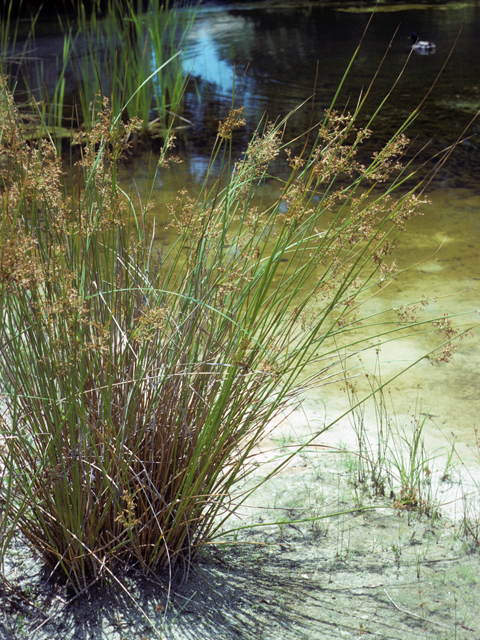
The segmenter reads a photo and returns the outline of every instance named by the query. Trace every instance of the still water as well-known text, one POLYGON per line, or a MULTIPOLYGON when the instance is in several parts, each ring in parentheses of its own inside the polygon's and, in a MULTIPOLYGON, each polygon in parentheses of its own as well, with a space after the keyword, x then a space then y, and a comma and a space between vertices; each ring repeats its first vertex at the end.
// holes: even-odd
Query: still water
MULTIPOLYGON (((424 174, 435 166, 429 159, 460 138, 465 138, 443 165, 435 169, 427 191, 432 206, 425 207, 424 216, 412 221, 395 254, 400 267, 415 265, 374 300, 377 307, 399 306, 425 295, 437 297, 428 310, 429 314, 472 312, 458 321, 467 325, 480 321, 480 119, 472 121, 480 108, 480 1, 430 7, 426 4, 379 5, 373 17, 369 7, 343 9, 311 6, 313 2, 286 1, 274 9, 268 0, 225 6, 205 0, 198 11, 183 59, 184 69, 192 75, 185 96, 186 108, 176 142, 183 163, 157 176, 154 211, 159 243, 168 217, 165 203, 173 200, 181 188, 197 194, 207 170, 219 120, 226 120, 235 90, 237 108, 245 104, 246 128, 234 133, 234 155, 240 158, 260 120, 282 118, 304 101, 308 102, 290 118, 285 137, 292 139, 323 118, 371 17, 371 23, 337 101, 338 108, 352 108, 376 76, 358 124, 364 124, 393 86, 391 95, 376 119, 368 153, 389 138, 429 93, 408 133, 418 153, 416 167, 425 162, 424 174), (436 44, 435 55, 410 55, 411 32, 436 44)), ((435 423, 447 434, 456 433, 459 453, 465 460, 475 442, 474 427, 479 424, 480 333, 461 341, 454 363, 435 367, 424 361, 392 384, 395 413, 408 416, 417 405, 434 416, 435 423)), ((426 336, 390 344, 381 350, 383 378, 418 358, 432 346, 426 336)), ((308 397, 305 410, 309 418, 330 421, 346 408, 345 395, 332 385, 308 397)), ((150 152, 137 154, 125 169, 124 182, 133 181, 141 193, 154 160, 150 152)), ((52 62, 61 52, 63 40, 47 25, 36 41, 36 55, 52 62)), ((433 446, 445 443, 429 419, 429 436, 433 446)), ((373 365, 374 355, 365 354, 362 366, 369 371, 373 365)))
MULTIPOLYGON (((313 95, 316 77, 314 120, 319 120, 329 105, 371 15, 371 11, 305 7, 296 1, 293 8, 268 8, 268 3, 223 7, 207 5, 199 9, 183 62, 192 77, 186 96, 186 118, 192 123, 178 132, 177 147, 184 162, 158 177, 155 214, 159 230, 167 216, 164 204, 184 186, 195 194, 205 174, 219 119, 224 121, 231 105, 233 87, 237 95, 236 106, 246 105, 247 128, 235 134, 234 149, 239 158, 261 117, 279 118, 313 95)), ((376 123, 374 142, 386 140, 421 101, 441 70, 460 32, 459 39, 449 61, 408 133, 419 153, 422 163, 464 135, 464 131, 480 107, 480 4, 466 3, 436 8, 409 5, 407 10, 376 11, 339 99, 339 106, 354 105, 377 71, 384 54, 388 52, 368 98, 363 116, 366 120, 387 93, 408 59, 411 32, 436 43, 435 55, 413 55, 376 123)), ((432 205, 424 209, 424 216, 413 221, 395 255, 400 266, 416 265, 384 291, 374 304, 400 306, 425 294, 437 297, 427 312, 433 314, 471 312, 458 322, 472 325, 479 320, 480 296, 480 125, 477 119, 469 128, 468 138, 434 174, 427 192, 432 205)), ((466 460, 475 442, 474 427, 479 424, 480 336, 480 331, 460 342, 454 364, 434 366, 424 361, 391 385, 397 414, 408 415, 415 409, 431 413, 437 426, 447 434, 456 433, 459 453, 466 460)), ((421 337, 383 347, 381 354, 383 378, 422 355, 430 346, 429 338, 421 337)), ((329 421, 346 407, 344 394, 332 385, 307 398, 306 415, 329 421)), ((312 116, 311 100, 290 119, 287 135, 294 136, 308 129, 312 116)), ((141 189, 147 166, 146 159, 136 161, 130 171, 141 189)), ((433 446, 446 444, 430 419, 428 436, 433 446)), ((371 370, 374 355, 365 355, 362 366, 371 370)))

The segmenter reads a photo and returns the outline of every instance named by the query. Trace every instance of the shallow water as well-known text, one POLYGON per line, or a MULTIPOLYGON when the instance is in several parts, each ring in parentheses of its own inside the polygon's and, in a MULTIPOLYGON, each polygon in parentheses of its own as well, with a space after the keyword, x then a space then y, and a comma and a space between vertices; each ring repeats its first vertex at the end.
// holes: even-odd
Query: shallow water
MULTIPOLYGON (((313 93, 318 60, 318 76, 313 116, 317 121, 329 104, 370 17, 370 12, 352 12, 323 8, 300 8, 298 3, 295 9, 263 9, 242 5, 228 10, 207 6, 199 11, 184 64, 192 74, 185 116, 194 123, 183 135, 180 131, 177 142, 184 163, 158 177, 155 214, 159 231, 166 216, 164 202, 173 197, 178 189, 185 187, 195 192, 206 172, 212 143, 220 120, 227 118, 235 78, 237 106, 246 105, 247 127, 235 135, 234 152, 239 156, 260 118, 284 116, 313 93)), ((373 112, 406 62, 410 48, 411 30, 437 43, 436 55, 412 56, 388 103, 375 123, 376 141, 387 139, 421 100, 440 71, 461 28, 465 24, 451 60, 424 104, 424 108, 409 132, 417 149, 429 145, 420 155, 422 162, 449 145, 460 136, 480 106, 480 5, 465 3, 462 8, 420 9, 376 14, 341 94, 338 104, 355 103, 361 90, 368 86, 387 48, 389 52, 369 96, 364 118, 373 112), (389 44, 397 27, 399 32, 389 48, 389 44)), ((480 320, 480 264, 479 260, 480 226, 480 153, 477 139, 473 137, 456 149, 445 165, 437 169, 427 191, 432 204, 424 209, 424 216, 412 221, 395 255, 400 266, 416 265, 374 300, 378 308, 391 305, 398 306, 426 295, 435 297, 426 314, 467 313, 459 322, 468 325, 480 320)), ((475 444, 474 430, 480 411, 480 398, 478 392, 480 344, 478 332, 460 342, 454 364, 436 366, 424 361, 392 384, 396 412, 407 417, 414 411, 433 415, 426 423, 427 435, 434 447, 446 444, 436 427, 457 435, 458 449, 464 459, 475 444)), ((381 353, 383 379, 419 357, 433 345, 430 337, 420 336, 384 346, 381 353)), ((327 422, 347 407, 343 393, 330 385, 307 399, 307 414, 325 414, 327 422)), ((294 135, 306 130, 312 119, 311 102, 292 116, 287 134, 294 135)), ((145 164, 136 164, 133 174, 141 188, 145 164)), ((362 367, 369 371, 374 365, 374 351, 364 357, 362 367)), ((480 131, 478 121, 470 128, 470 135, 480 131)))
MULTIPOLYGON (((231 5, 228 10, 212 3, 200 7, 184 58, 184 66, 192 76, 186 95, 185 117, 192 123, 177 132, 177 146, 184 163, 158 175, 155 187, 155 215, 158 242, 162 241, 166 215, 165 202, 173 200, 178 190, 185 187, 196 194, 206 171, 219 120, 225 120, 230 108, 235 84, 236 106, 245 105, 247 126, 234 134, 234 155, 240 157, 260 119, 282 118, 304 100, 308 102, 291 116, 286 135, 293 137, 305 131, 328 107, 372 14, 368 7, 342 10, 296 2, 285 2, 283 8, 272 8, 267 2, 231 5)), ((354 105, 378 71, 359 123, 366 123, 403 69, 410 51, 410 32, 437 43, 435 55, 412 55, 384 108, 376 119, 372 146, 388 139, 424 97, 439 74, 460 32, 458 42, 444 71, 429 94, 408 133, 419 153, 417 160, 424 162, 464 135, 464 131, 480 107, 480 3, 467 2, 433 8, 426 5, 407 5, 407 9, 377 10, 338 99, 339 106, 354 105), (379 66, 385 53, 389 52, 379 70, 379 66)), ((413 220, 395 255, 401 267, 417 264, 376 298, 375 306, 400 305, 425 295, 438 297, 427 310, 431 315, 474 311, 461 321, 467 324, 479 320, 480 296, 480 151, 478 139, 480 124, 477 120, 469 128, 469 137, 431 177, 428 192, 432 205, 425 208, 423 217, 413 220)), ((480 398, 478 393, 480 342, 478 333, 460 342, 454 365, 433 366, 425 361, 393 384, 396 412, 409 414, 418 402, 447 433, 455 432, 463 445, 462 456, 470 455, 465 447, 475 445, 473 426, 479 422, 480 398)), ((382 348, 382 373, 384 377, 419 357, 432 345, 428 337, 416 337, 382 348)), ((320 414, 327 405, 327 421, 345 408, 344 394, 327 386, 306 402, 313 414, 320 414)), ((125 182, 133 177, 140 192, 146 183, 152 156, 139 154, 125 170, 125 182)), ((36 55, 53 61, 61 49, 61 42, 48 28, 36 38, 36 55)), ((363 366, 368 369, 374 360, 374 353, 368 363, 365 356, 363 366)), ((435 443, 437 433, 433 427, 430 432, 435 443)), ((425 172, 435 165, 427 162, 425 172)))

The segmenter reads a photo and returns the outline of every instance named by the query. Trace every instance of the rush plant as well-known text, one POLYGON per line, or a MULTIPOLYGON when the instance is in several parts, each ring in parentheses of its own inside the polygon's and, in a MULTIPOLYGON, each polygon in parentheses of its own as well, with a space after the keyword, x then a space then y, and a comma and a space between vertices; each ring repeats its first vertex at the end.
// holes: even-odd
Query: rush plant
MULTIPOLYGON (((3 82, 0 90, 2 201, 0 236, 0 378, 8 411, 2 423, 0 466, 2 470, 3 550, 18 527, 47 565, 79 591, 124 563, 146 570, 192 562, 199 548, 215 539, 238 504, 230 501, 230 488, 251 471, 255 446, 268 433, 278 416, 298 405, 300 392, 329 381, 340 361, 339 346, 348 354, 370 346, 355 331, 361 321, 380 342, 417 329, 420 322, 362 312, 362 304, 398 273, 390 257, 399 234, 423 203, 399 161, 408 144, 403 128, 365 164, 358 159, 362 141, 370 135, 370 128, 356 126, 362 102, 353 114, 328 109, 298 155, 283 140, 284 121, 260 127, 239 162, 232 159, 231 142, 234 130, 244 124, 243 109, 234 107, 219 128, 211 165, 224 162, 222 179, 209 174, 200 195, 182 191, 170 206, 169 245, 156 255, 145 232, 146 203, 138 209, 118 183, 117 167, 129 137, 141 126, 134 120, 123 126, 107 99, 97 100, 93 129, 74 140, 79 158, 67 176, 51 142, 29 143, 11 96, 3 82), (277 180, 278 196, 272 203, 262 200, 263 182, 282 161, 289 175, 277 180)), ((172 140, 168 138, 157 167, 160 172, 172 140)))

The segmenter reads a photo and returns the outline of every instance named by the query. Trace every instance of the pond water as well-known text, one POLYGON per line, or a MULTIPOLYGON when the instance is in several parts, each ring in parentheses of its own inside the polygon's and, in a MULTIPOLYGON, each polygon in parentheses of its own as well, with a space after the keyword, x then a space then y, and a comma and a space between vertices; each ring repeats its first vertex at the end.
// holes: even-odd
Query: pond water
MULTIPOLYGON (((193 75, 186 97, 186 116, 193 124, 176 141, 184 163, 160 175, 156 197, 157 230, 166 219, 164 204, 183 186, 195 193, 206 171, 219 120, 224 120, 231 105, 234 81, 238 106, 246 105, 247 127, 234 135, 234 151, 239 157, 261 117, 281 118, 313 94, 318 65, 314 116, 318 120, 329 105, 371 15, 370 11, 307 7, 298 1, 293 8, 270 8, 266 5, 206 6, 199 10, 183 65, 193 75)), ((418 156, 422 162, 452 144, 464 131, 480 107, 480 4, 463 2, 461 7, 415 8, 376 13, 339 99, 339 105, 355 104, 361 90, 369 85, 387 48, 388 54, 371 91, 364 111, 367 118, 392 86, 408 57, 412 30, 437 44, 435 55, 413 55, 376 123, 374 141, 386 140, 420 102, 442 68, 460 31, 460 37, 451 58, 409 132, 417 150, 427 146, 418 156)), ((424 216, 413 221, 402 240, 395 257, 401 266, 417 264, 379 296, 375 304, 400 306, 425 294, 438 297, 428 310, 432 314, 472 312, 459 322, 473 325, 479 319, 480 297, 480 152, 478 136, 480 125, 478 120, 469 129, 470 136, 435 173, 427 191, 432 204, 424 209, 424 216)), ((474 429, 480 412, 479 381, 480 342, 478 332, 460 343, 454 364, 434 366, 424 361, 392 384, 396 412, 406 416, 415 409, 432 413, 427 435, 433 446, 446 444, 437 429, 456 434, 460 454, 466 459, 475 443, 474 429)), ((419 357, 431 344, 426 336, 387 345, 381 352, 383 378, 419 357)), ((328 386, 306 400, 306 412, 309 417, 327 416, 327 422, 346 408, 344 393, 328 386)), ((291 117, 287 134, 293 136, 307 130, 312 116, 311 101, 291 117)), ((136 162, 132 173, 140 186, 145 172, 145 162, 136 162)), ((362 366, 370 370, 375 356, 365 356, 362 366)))
MULTIPOLYGON (((372 15, 369 7, 339 9, 293 1, 273 8, 268 1, 227 6, 206 3, 199 8, 184 57, 184 68, 192 76, 187 89, 185 116, 190 123, 177 132, 177 150, 184 162, 157 176, 154 211, 159 243, 167 216, 165 203, 174 199, 179 189, 186 188, 195 195, 205 175, 219 120, 225 120, 231 105, 234 85, 237 96, 236 106, 245 105, 246 128, 234 134, 234 154, 239 158, 262 116, 273 120, 285 116, 301 102, 309 101, 291 117, 285 135, 293 137, 307 130, 312 120, 319 121, 331 101, 372 15), (313 117, 311 97, 315 86, 313 117)), ((424 98, 442 69, 457 38, 455 49, 408 133, 428 171, 434 166, 428 159, 458 140, 480 108, 480 3, 464 2, 431 7, 426 4, 378 7, 337 102, 339 106, 353 105, 379 70, 363 111, 364 123, 395 83, 395 88, 376 121, 372 145, 387 140, 424 98), (412 55, 399 80, 395 82, 406 63, 411 48, 411 32, 436 43, 435 55, 412 55)), ((425 294, 438 297, 428 310, 432 314, 471 312, 460 321, 468 325, 480 320, 480 186, 480 119, 471 123, 467 138, 434 173, 427 192, 432 204, 424 209, 424 216, 413 221, 398 247, 396 258, 400 266, 416 265, 379 295, 374 304, 400 306, 425 294)), ((435 422, 446 434, 456 433, 461 456, 466 460, 474 444, 480 406, 478 387, 480 372, 480 331, 460 343, 454 364, 435 367, 424 361, 392 384, 396 412, 407 415, 421 404, 421 411, 433 414, 435 422)), ((383 378, 421 356, 431 345, 426 336, 387 345, 381 352, 383 378)), ((345 396, 331 385, 306 399, 306 415, 329 421, 345 409, 345 396)), ((139 153, 125 169, 124 181, 133 180, 141 192, 153 159, 150 153, 139 153)), ((37 55, 57 55, 62 43, 50 34, 36 38, 37 55)), ((429 437, 434 445, 444 443, 430 420, 429 437)), ((375 357, 366 355, 362 366, 369 370, 375 357)))

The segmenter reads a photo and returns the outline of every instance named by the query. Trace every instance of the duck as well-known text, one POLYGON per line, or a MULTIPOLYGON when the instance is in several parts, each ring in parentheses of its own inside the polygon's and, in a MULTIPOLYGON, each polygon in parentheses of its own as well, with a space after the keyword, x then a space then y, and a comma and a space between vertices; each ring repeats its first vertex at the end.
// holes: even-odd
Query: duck
POLYGON ((425 54, 430 53, 434 53, 436 50, 436 46, 433 42, 420 40, 415 32, 412 32, 410 37, 412 41, 412 50, 416 51, 416 52, 425 54))

